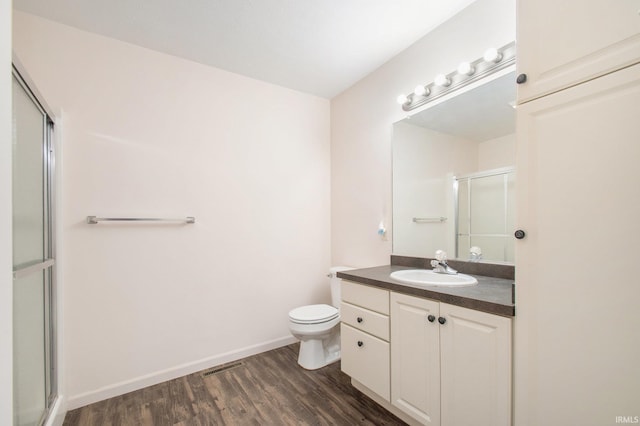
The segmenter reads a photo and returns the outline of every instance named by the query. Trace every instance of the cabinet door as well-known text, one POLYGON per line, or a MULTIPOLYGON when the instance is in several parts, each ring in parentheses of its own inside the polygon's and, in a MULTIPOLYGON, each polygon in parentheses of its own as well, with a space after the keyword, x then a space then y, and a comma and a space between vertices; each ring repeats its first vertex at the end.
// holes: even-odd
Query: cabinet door
POLYGON ((511 319, 478 311, 441 303, 439 315, 447 320, 440 327, 441 364, 441 417, 443 426, 510 426, 511 419, 511 319))
POLYGON ((518 223, 527 233, 525 238, 516 242, 516 253, 515 382, 515 421, 520 425, 562 424, 601 425, 614 423, 616 417, 638 413, 638 385, 640 381, 639 313, 640 285, 637 278, 640 219, 640 65, 636 65, 520 106, 517 110, 518 167, 518 223))
POLYGON ((518 86, 518 103, 523 102, 593 78, 638 62, 640 58, 640 17, 638 13, 640 2, 636 0, 594 0, 590 1, 576 0, 518 0, 517 12, 518 74, 527 74, 527 82, 518 86))
POLYGON ((390 354, 389 349, 389 343, 342 323, 341 326, 341 368, 343 372, 364 385, 387 401, 389 401, 390 386, 389 383, 390 373, 389 358, 390 354))
POLYGON ((440 425, 440 361, 439 324, 437 320, 439 313, 439 303, 429 300, 391 292, 391 403, 422 423, 428 425, 440 425), (432 323, 428 319, 429 315, 433 315, 435 319, 432 323))

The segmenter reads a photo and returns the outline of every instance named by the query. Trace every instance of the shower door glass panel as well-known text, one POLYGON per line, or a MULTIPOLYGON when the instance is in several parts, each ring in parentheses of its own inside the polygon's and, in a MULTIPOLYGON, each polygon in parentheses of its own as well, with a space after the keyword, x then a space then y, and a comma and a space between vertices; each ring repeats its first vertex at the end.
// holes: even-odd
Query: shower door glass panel
POLYGON ((14 74, 12 94, 13 98, 12 176, 13 228, 13 349, 14 425, 40 425, 45 417, 54 393, 51 380, 52 330, 51 314, 52 274, 53 264, 50 233, 49 124, 46 114, 18 76, 14 74))
POLYGON ((44 272, 40 271, 14 280, 14 330, 18 331, 14 335, 14 425, 37 425, 46 409, 46 361, 44 316, 45 297, 44 272))
POLYGON ((514 249, 511 231, 514 227, 515 195, 515 172, 510 169, 499 169, 492 171, 487 171, 465 177, 457 178, 457 218, 456 227, 457 247, 456 258, 473 260, 469 250, 473 247, 479 248, 482 254, 481 260, 505 262, 514 262, 514 249))
POLYGON ((42 112, 28 95, 18 81, 14 77, 13 84, 13 223, 13 265, 18 266, 44 260, 45 252, 45 232, 44 225, 45 201, 44 150, 43 146, 46 118, 42 112))

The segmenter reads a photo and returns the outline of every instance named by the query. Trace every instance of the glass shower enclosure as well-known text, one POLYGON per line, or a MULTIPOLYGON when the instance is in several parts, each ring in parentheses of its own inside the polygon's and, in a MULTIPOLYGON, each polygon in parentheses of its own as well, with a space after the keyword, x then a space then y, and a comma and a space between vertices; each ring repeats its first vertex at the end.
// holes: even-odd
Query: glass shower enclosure
POLYGON ((12 146, 13 260, 13 387, 14 425, 40 425, 45 421, 57 395, 57 385, 55 379, 55 289, 54 274, 55 262, 52 208, 53 198, 53 149, 52 140, 53 120, 31 89, 15 65, 13 69, 12 106, 13 129, 12 146))

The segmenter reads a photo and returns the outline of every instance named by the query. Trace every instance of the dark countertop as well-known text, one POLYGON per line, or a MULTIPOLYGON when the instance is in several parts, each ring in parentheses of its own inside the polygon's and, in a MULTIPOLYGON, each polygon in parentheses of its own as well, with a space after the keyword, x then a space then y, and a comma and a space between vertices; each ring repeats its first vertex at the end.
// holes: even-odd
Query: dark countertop
POLYGON ((514 280, 507 279, 473 275, 478 281, 478 285, 467 287, 458 287, 429 286, 425 288, 419 288, 404 284, 390 278, 390 274, 395 271, 417 268, 395 265, 382 266, 338 272, 337 276, 342 279, 386 289, 397 292, 426 298, 493 314, 510 317, 515 316, 514 293, 514 280))

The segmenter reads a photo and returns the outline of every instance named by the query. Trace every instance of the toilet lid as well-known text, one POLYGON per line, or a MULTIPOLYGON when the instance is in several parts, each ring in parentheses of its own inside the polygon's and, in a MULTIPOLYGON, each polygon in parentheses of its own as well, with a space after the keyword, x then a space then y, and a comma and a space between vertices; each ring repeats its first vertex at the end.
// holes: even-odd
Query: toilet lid
POLYGON ((310 324, 317 323, 326 322, 338 317, 339 313, 338 309, 332 306, 324 304, 318 304, 314 305, 309 305, 296 308, 289 312, 289 318, 296 323, 310 324))

